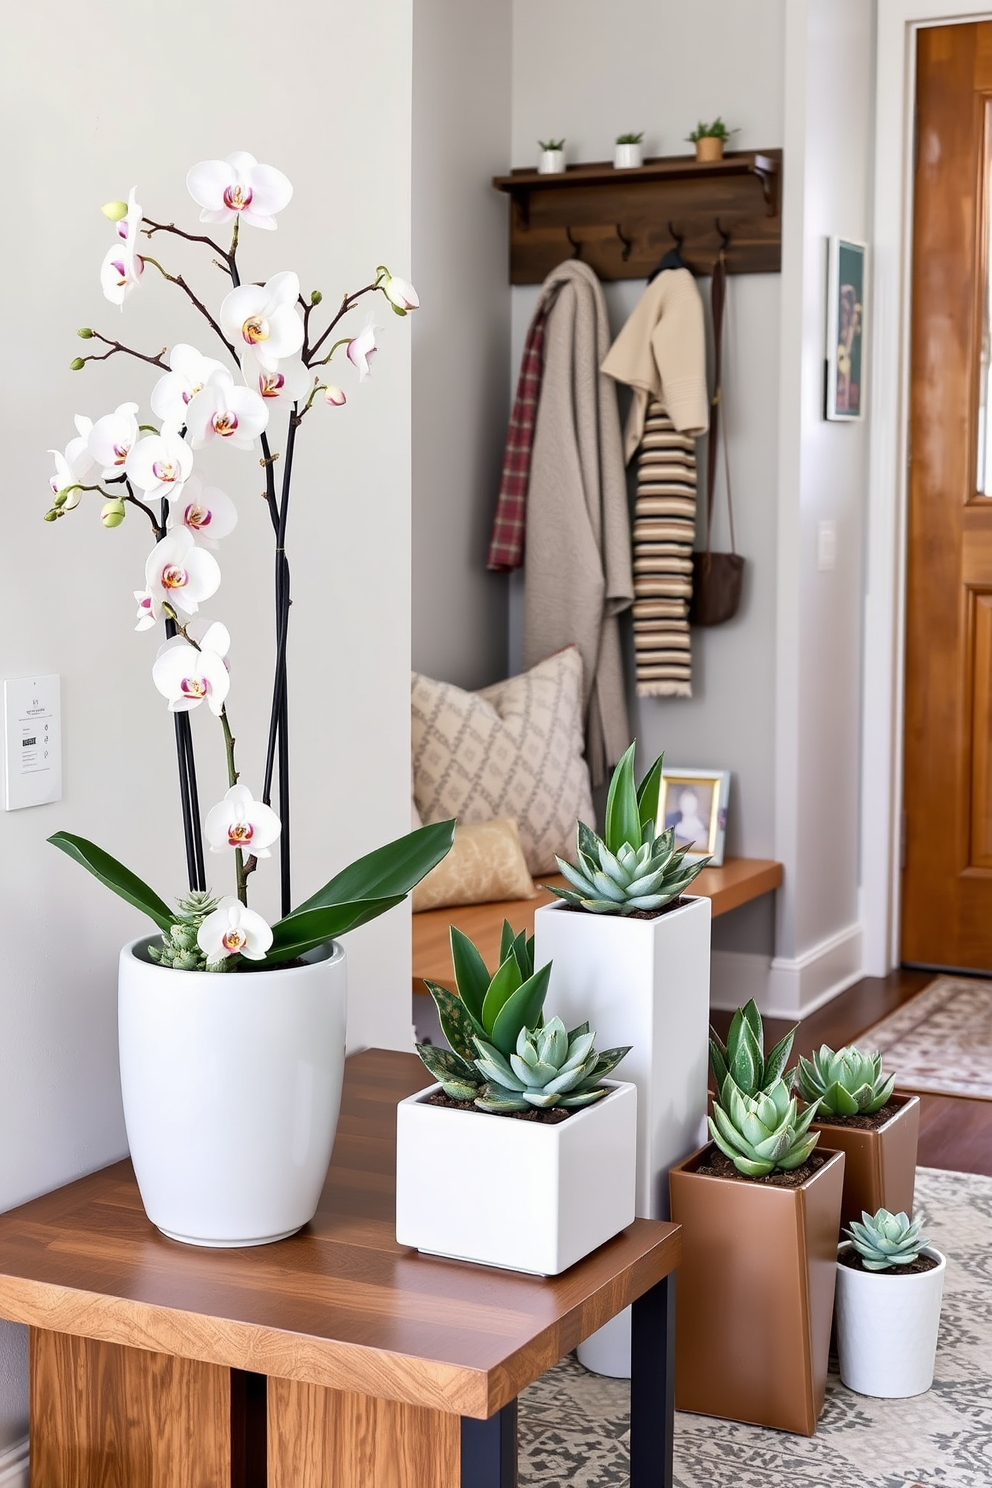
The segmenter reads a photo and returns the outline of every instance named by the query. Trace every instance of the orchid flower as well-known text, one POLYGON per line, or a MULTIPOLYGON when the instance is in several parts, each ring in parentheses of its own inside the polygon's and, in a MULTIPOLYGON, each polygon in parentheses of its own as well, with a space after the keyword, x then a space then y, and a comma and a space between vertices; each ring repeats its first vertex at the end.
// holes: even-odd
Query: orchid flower
POLYGON ((376 351, 376 333, 379 328, 373 325, 370 319, 356 337, 350 340, 347 346, 346 355, 359 372, 359 382, 363 381, 370 371, 370 359, 376 351))
POLYGON ((197 646, 178 635, 166 641, 159 651, 152 669, 153 682, 159 692, 169 700, 170 712, 189 712, 205 700, 216 717, 221 715, 230 686, 230 676, 224 659, 230 648, 230 636, 225 626, 216 621, 206 628, 197 646))
POLYGON ((218 546, 218 540, 227 536, 234 530, 238 519, 236 505, 226 493, 215 487, 204 487, 198 476, 194 475, 186 483, 183 489, 182 500, 172 508, 173 525, 181 523, 203 546, 214 549, 218 546))
POLYGON ((103 416, 92 425, 86 437, 88 450, 95 463, 102 468, 104 479, 111 479, 124 473, 124 468, 129 452, 138 439, 138 426, 136 416, 139 406, 135 403, 125 403, 118 406, 114 413, 103 416))
POLYGON ((385 294, 397 313, 404 315, 409 311, 418 308, 420 303, 416 290, 409 282, 397 276, 390 275, 387 271, 386 279, 382 287, 385 294))
POLYGON ((129 194, 127 212, 116 224, 118 240, 108 251, 101 266, 100 281, 105 296, 111 303, 123 306, 124 301, 138 285, 144 269, 144 261, 137 251, 138 238, 143 209, 136 203, 136 188, 132 188, 129 194))
POLYGON ((92 428, 92 420, 76 414, 75 421, 78 435, 68 443, 63 454, 56 450, 49 450, 55 461, 55 473, 50 479, 50 486, 55 496, 67 487, 71 488, 63 509, 71 510, 78 505, 82 495, 79 485, 85 482, 94 469, 94 459, 88 447, 88 436, 92 428))
POLYGON ((332 406, 343 406, 347 401, 345 393, 339 386, 333 385, 326 385, 323 389, 324 402, 332 406))
POLYGON ((291 183, 282 172, 270 166, 260 164, 248 152, 235 152, 224 159, 203 161, 191 168, 187 176, 187 188, 192 198, 201 207, 200 222, 226 224, 238 218, 255 227, 273 230, 277 227, 274 215, 288 204, 294 192, 291 183))
POLYGON ((149 435, 135 443, 128 454, 125 463, 125 472, 130 481, 144 492, 146 499, 169 498, 178 497, 192 470, 193 454, 186 442, 174 430, 166 428, 162 434, 149 435))
MULTIPOLYGON (((148 558, 145 569, 146 590, 135 592, 143 612, 147 595, 149 612, 156 621, 167 613, 166 606, 178 614, 189 616, 196 614, 200 602, 210 598, 218 589, 221 577, 219 565, 213 555, 197 546, 188 530, 182 526, 174 530, 154 547, 148 558)), ((140 630, 148 627, 139 622, 140 630)))
POLYGON ((267 848, 280 836, 281 824, 277 815, 270 807, 254 799, 246 786, 234 785, 226 793, 224 799, 208 811, 204 828, 212 852, 222 852, 229 848, 244 849, 259 859, 271 856, 267 848))
POLYGON ((217 908, 203 920, 197 932, 197 943, 209 963, 215 964, 232 955, 240 955, 252 960, 263 960, 273 942, 273 932, 269 925, 258 913, 247 908, 231 895, 221 899, 217 908))
POLYGON ((189 403, 186 416, 187 424, 194 449, 199 449, 216 437, 238 448, 250 450, 259 434, 263 432, 268 422, 268 409, 261 397, 250 389, 236 385, 231 374, 223 366, 210 375, 205 385, 189 403))
POLYGON ((180 343, 173 347, 169 360, 170 371, 160 378, 153 389, 150 400, 151 409, 164 424, 178 427, 186 421, 187 404, 202 390, 214 371, 225 370, 219 361, 205 356, 191 345, 180 343))
POLYGON ((294 357, 280 362, 275 370, 266 369, 252 356, 246 355, 242 362, 242 369, 246 384, 250 387, 257 387, 260 396, 268 403, 289 405, 305 399, 314 383, 313 375, 300 359, 294 357))
POLYGON ((282 359, 293 357, 302 348, 304 337, 303 322, 296 310, 300 287, 298 275, 289 270, 274 275, 264 285, 244 284, 230 291, 221 304, 220 321, 225 334, 242 357, 249 352, 265 370, 276 371, 282 359))
POLYGON ((136 631, 140 632, 155 627, 157 620, 154 604, 150 590, 134 590, 134 597, 138 602, 136 631))

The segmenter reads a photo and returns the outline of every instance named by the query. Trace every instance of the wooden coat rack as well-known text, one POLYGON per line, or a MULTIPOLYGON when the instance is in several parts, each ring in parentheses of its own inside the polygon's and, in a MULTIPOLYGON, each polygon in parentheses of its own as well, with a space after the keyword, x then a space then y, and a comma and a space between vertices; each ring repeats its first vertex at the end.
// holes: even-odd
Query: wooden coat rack
POLYGON ((602 280, 646 279, 669 248, 679 245, 685 264, 698 274, 708 274, 724 241, 729 273, 777 273, 781 266, 781 150, 730 152, 717 162, 698 162, 691 156, 653 158, 638 168, 617 170, 608 162, 573 166, 554 176, 523 169, 493 180, 494 187, 510 194, 510 283, 540 283, 565 257, 581 257, 602 280))

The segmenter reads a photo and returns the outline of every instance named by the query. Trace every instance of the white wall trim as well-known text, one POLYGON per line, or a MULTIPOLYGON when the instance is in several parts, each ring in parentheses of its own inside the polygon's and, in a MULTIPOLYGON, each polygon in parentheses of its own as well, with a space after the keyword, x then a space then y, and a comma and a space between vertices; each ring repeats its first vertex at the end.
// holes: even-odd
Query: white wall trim
POLYGON ((0 1454, 0 1488, 28 1488, 29 1480, 29 1441, 27 1437, 0 1454))
POLYGON ((861 911, 866 975, 885 975, 899 960, 900 823, 902 795, 902 749, 908 418, 913 106, 915 87, 915 33, 924 26, 992 19, 990 6, 953 0, 878 0, 876 62, 875 193, 873 234, 872 337, 869 367, 871 420, 863 685, 861 856, 861 911))
POLYGON ((804 1018, 855 983, 863 974, 863 926, 856 922, 795 958, 776 957, 772 958, 751 953, 713 951, 711 958, 711 1006, 723 1010, 736 1009, 752 997, 764 1016, 792 1019, 804 1018))

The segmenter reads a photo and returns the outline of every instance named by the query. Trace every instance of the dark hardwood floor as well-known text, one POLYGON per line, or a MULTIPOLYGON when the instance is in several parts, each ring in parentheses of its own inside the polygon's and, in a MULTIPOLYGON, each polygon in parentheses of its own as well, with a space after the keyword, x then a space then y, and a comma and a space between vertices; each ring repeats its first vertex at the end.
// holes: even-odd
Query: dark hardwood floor
MULTIPOLYGON (((899 970, 884 978, 864 978, 799 1024, 793 1054, 809 1056, 812 1050, 824 1042, 833 1048, 858 1041, 860 1035, 934 980, 934 972, 899 970)), ((922 1095, 919 1164, 925 1166, 992 1176, 992 1101, 948 1096, 922 1095)), ((788 1030, 788 1022, 771 1019, 765 1021, 767 1048, 788 1030)), ((714 1012, 713 1025, 724 1036, 730 1021, 730 1012, 714 1012)))

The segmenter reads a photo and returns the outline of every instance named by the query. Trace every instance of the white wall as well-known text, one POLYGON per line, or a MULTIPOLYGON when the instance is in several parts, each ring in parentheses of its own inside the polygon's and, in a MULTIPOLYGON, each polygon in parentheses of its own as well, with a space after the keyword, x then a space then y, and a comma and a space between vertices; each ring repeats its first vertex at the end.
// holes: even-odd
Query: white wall
MULTIPOLYGON (((55 671, 63 678, 65 798, 54 806, 0 815, 0 1130, 0 1207, 6 1207, 119 1156, 125 1149, 116 1066, 115 952, 144 922, 44 843, 57 827, 92 835, 171 896, 184 887, 169 718, 148 676, 157 641, 132 632, 134 600, 151 534, 133 514, 117 532, 104 533, 91 507, 44 525, 50 448, 70 438, 74 411, 98 416, 133 391, 146 401, 155 372, 123 357, 73 375, 67 363, 84 348, 73 329, 87 323, 148 349, 206 335, 176 289, 157 282, 153 268, 122 316, 103 300, 96 275, 111 233, 98 205, 137 184, 149 215, 195 223, 183 178, 194 161, 244 148, 287 171, 297 190, 276 234, 242 231, 246 278, 293 266, 333 304, 343 289, 362 285, 379 262, 409 273, 412 0, 335 0, 320 8, 291 1, 276 13, 256 0, 173 1, 166 24, 158 10, 58 1, 21 8, 7 26, 2 78, 9 197, 17 212, 6 243, 8 356, 3 361, 3 440, 6 453, 5 573, 0 592, 0 677, 55 671)), ((408 827, 410 572, 410 327, 379 301, 378 321, 386 327, 372 377, 359 388, 350 368, 339 371, 350 400, 344 410, 316 409, 301 432, 290 540, 296 595, 291 665, 297 894, 302 897, 352 857, 408 827)), ((242 525, 221 556, 226 579, 211 609, 234 633, 231 708, 245 781, 258 786, 262 759, 261 723, 269 661, 271 545, 254 457, 225 449, 217 460, 239 501, 242 525)), ((406 913, 398 912, 349 938, 352 1043, 409 1044, 409 934, 406 913)), ((23 1335, 6 1328, 0 1346, 0 1451, 25 1428, 23 1335)), ((224 787, 222 748, 214 719, 195 717, 206 804, 224 787)), ((201 256, 159 236, 154 251, 216 297, 224 279, 201 256)), ((275 907, 275 867, 256 875, 258 907, 275 907)))
POLYGON ((508 413, 510 294, 507 276, 506 200, 491 187, 491 176, 505 172, 510 149, 511 0, 415 0, 413 62, 413 276, 426 309, 413 325, 413 666, 420 671, 466 687, 480 687, 507 674, 506 581, 485 568, 508 413))

